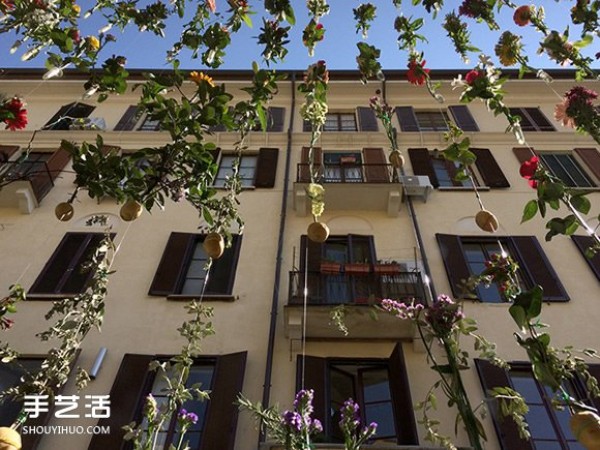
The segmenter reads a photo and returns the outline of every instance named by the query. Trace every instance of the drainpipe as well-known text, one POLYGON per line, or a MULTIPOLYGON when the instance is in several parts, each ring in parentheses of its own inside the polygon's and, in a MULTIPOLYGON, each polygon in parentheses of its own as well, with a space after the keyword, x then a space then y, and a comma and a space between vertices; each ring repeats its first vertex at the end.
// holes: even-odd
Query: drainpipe
MULTIPOLYGON (((291 74, 291 93, 290 116, 290 124, 287 133, 287 139, 286 158, 284 176, 284 184, 280 215, 280 220, 274 282, 271 309, 270 324, 268 341, 264 383, 263 390, 262 405, 269 406, 275 341, 276 326, 278 309, 279 288, 282 270, 282 261, 283 245, 286 220, 287 204, 289 190, 291 157, 293 128, 295 111, 295 81, 296 75, 293 71, 291 74)), ((265 441, 265 433, 261 430, 258 440, 258 445, 265 441)))
MULTIPOLYGON (((435 287, 432 279, 426 252, 425 251, 417 217, 415 211, 412 198, 404 193, 412 225, 417 244, 417 248, 421 256, 424 274, 427 279, 426 284, 428 285, 430 294, 434 301, 437 297, 435 287)), ((387 94, 386 87, 386 80, 383 78, 382 85, 382 99, 387 102, 386 95, 387 94)), ((405 173, 404 167, 400 167, 400 175, 404 177, 405 173)))

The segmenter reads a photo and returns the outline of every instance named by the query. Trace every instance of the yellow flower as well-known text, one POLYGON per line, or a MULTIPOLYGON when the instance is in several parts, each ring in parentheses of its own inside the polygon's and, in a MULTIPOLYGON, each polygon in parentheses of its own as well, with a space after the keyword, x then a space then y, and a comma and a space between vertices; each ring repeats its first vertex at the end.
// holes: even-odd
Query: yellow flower
POLYGON ((202 82, 206 82, 208 84, 212 87, 216 87, 215 86, 213 79, 209 76, 203 73, 204 72, 200 72, 192 71, 189 76, 190 80, 194 82, 198 85, 202 82))
POLYGON ((90 51, 95 51, 99 50, 100 46, 100 43, 98 39, 94 36, 88 36, 86 39, 87 46, 90 51))
POLYGON ((75 4, 73 4, 72 9, 78 17, 81 11, 81 7, 79 5, 75 4))

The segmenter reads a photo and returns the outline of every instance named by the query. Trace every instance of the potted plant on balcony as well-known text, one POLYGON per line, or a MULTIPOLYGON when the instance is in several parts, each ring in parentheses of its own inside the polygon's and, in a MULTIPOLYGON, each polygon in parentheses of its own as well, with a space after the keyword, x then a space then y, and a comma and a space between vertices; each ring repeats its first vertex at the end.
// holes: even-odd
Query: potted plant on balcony
POLYGON ((394 261, 378 261, 374 266, 374 272, 381 275, 392 275, 400 273, 402 270, 402 265, 394 261))
POLYGON ((370 273, 371 269, 371 265, 367 263, 346 263, 344 266, 344 270, 346 274, 355 275, 362 275, 370 273))
POLYGON ((322 262, 321 260, 320 270, 321 274, 340 274, 341 270, 341 264, 335 261, 327 260, 323 260, 322 262))

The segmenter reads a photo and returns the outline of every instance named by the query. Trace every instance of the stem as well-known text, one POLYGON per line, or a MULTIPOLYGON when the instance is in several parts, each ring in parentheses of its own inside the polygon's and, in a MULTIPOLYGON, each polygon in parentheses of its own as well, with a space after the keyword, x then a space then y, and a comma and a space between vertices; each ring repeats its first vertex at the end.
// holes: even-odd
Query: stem
POLYGON ((600 237, 597 235, 592 227, 588 225, 584 218, 581 215, 572 205, 569 200, 561 199, 561 200, 569 209, 576 218, 578 222, 588 233, 591 237, 595 240, 596 244, 600 246, 600 237))

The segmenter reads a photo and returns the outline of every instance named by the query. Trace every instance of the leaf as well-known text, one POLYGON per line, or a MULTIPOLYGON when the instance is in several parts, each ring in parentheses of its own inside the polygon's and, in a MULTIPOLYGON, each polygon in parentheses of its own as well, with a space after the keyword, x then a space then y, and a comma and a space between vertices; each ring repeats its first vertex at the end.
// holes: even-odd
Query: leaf
POLYGON ((520 329, 523 330, 525 329, 528 323, 526 316, 525 309, 518 305, 513 305, 509 308, 509 312, 515 322, 520 329))
POLYGON ((531 219, 537 214, 538 210, 538 201, 534 199, 527 202, 523 211, 523 215, 521 220, 521 224, 531 219))
POLYGON ((579 195, 571 197, 570 202, 570 203, 575 209, 583 214, 587 214, 590 211, 591 207, 591 203, 587 197, 586 197, 582 194, 583 195, 579 195))

